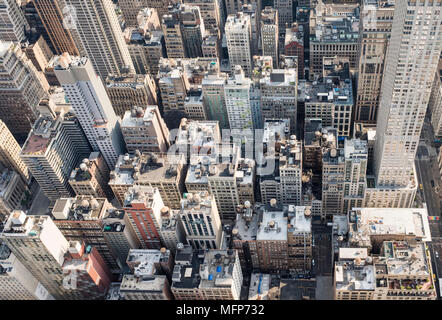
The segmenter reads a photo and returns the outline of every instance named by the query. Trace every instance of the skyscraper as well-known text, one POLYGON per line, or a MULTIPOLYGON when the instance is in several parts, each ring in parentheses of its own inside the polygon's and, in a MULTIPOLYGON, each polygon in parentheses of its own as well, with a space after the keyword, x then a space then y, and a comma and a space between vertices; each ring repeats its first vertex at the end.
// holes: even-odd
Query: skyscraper
POLYGON ((59 58, 59 63, 54 71, 68 98, 72 104, 72 108, 77 116, 81 126, 94 151, 100 151, 105 159, 110 168, 114 168, 119 156, 124 153, 125 149, 120 127, 120 119, 116 116, 103 84, 95 73, 91 61, 87 58, 72 57, 66 54, 59 58))
POLYGON ((73 36, 70 29, 64 26, 64 21, 63 10, 66 10, 63 4, 62 0, 33 0, 35 8, 49 38, 55 53, 59 55, 65 52, 67 52, 73 55, 80 55, 80 48, 78 48, 73 36))
POLYGON ((205 35, 205 29, 202 17, 201 16, 200 8, 197 6, 182 5, 180 8, 180 17, 181 31, 185 50, 187 58, 203 57, 201 44, 205 35))
POLYGON ((0 40, 0 117, 19 143, 24 142, 34 122, 38 117, 37 107, 41 99, 47 96, 47 91, 49 87, 43 76, 39 75, 34 66, 21 50, 20 46, 9 41, 5 42, 0 40))
POLYGON ((250 76, 252 71, 252 53, 251 42, 252 36, 250 16, 240 12, 236 14, 229 15, 226 22, 225 29, 229 59, 232 72, 234 72, 236 65, 240 65, 243 69, 246 76, 250 76))
POLYGON ((261 29, 262 53, 263 56, 271 56, 272 58, 274 68, 278 68, 279 55, 278 54, 279 41, 278 20, 278 11, 270 7, 266 7, 261 13, 261 29))
POLYGON ((227 83, 224 88, 225 94, 225 102, 229 120, 230 128, 239 130, 248 129, 253 129, 253 123, 251 106, 250 101, 250 96, 251 80, 245 76, 243 71, 240 65, 236 65, 233 77, 227 81, 227 83))
POLYGON ((41 284, 18 259, 5 244, 0 244, 0 300, 49 300, 53 298, 41 284))
MULTIPOLYGON (((433 80, 440 54, 442 37, 442 16, 437 2, 423 0, 421 1, 396 1, 390 44, 386 59, 386 68, 381 91, 381 97, 377 127, 374 161, 377 195, 386 194, 390 190, 398 190, 408 188, 407 194, 400 196, 395 192, 390 192, 390 207, 411 207, 416 189, 414 161, 429 99, 433 80)), ((375 206, 382 206, 381 201, 376 201, 375 206)))
POLYGON ((281 33, 285 33, 287 27, 288 27, 292 24, 293 20, 293 1, 289 0, 274 0, 274 8, 278 11, 279 31, 281 33))
POLYGON ((71 30, 76 40, 83 49, 84 52, 80 52, 81 55, 86 54, 91 61, 96 72, 104 81, 109 74, 119 74, 134 70, 133 64, 121 30, 112 0, 63 0, 71 12, 70 14, 74 24, 71 30))
POLYGON ((82 299, 81 294, 64 286, 64 276, 62 270, 62 266, 65 260, 64 256, 67 252, 69 247, 69 243, 57 227, 49 216, 28 216, 22 211, 14 211, 6 223, 5 227, 0 237, 12 252, 29 271, 49 292, 56 299, 82 299))
POLYGON ((17 0, 0 0, 0 40, 6 41, 21 42, 26 39, 25 30, 30 28, 25 18, 24 14, 19 5, 17 0))
POLYGON ((80 160, 90 154, 90 147, 87 140, 78 123, 77 118, 71 114, 67 114, 66 116, 62 115, 54 119, 47 117, 41 117, 37 120, 22 149, 20 156, 22 160, 27 166, 47 197, 54 202, 61 196, 69 197, 74 194, 73 190, 69 184, 69 177, 72 171, 80 160))
POLYGON ((362 7, 362 17, 360 34, 359 39, 361 43, 360 46, 359 69, 356 103, 355 117, 356 121, 375 123, 380 99, 382 79, 384 73, 385 59, 390 36, 394 12, 394 6, 383 0, 365 0, 362 7))
POLYGON ((0 163, 10 169, 14 170, 20 174, 26 182, 29 178, 29 172, 27 167, 25 163, 21 160, 20 156, 21 148, 3 121, 0 120, 0 163))

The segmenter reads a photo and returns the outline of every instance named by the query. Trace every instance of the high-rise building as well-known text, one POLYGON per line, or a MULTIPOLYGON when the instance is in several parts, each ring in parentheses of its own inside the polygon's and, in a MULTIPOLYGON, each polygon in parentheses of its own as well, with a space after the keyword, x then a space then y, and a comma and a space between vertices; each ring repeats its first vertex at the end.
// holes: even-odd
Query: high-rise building
POLYGON ((20 156, 22 160, 27 166, 32 175, 36 180, 46 196, 50 200, 54 202, 61 197, 71 197, 74 193, 69 183, 69 177, 72 171, 81 159, 88 156, 91 151, 89 144, 80 126, 76 117, 70 114, 60 115, 55 119, 47 117, 40 117, 36 122, 28 138, 22 148, 20 156))
POLYGON ((38 117, 37 107, 41 99, 47 96, 47 91, 49 87, 43 76, 39 74, 31 62, 22 51, 18 43, 0 41, 0 118, 18 141, 20 143, 24 142, 35 121, 38 117))
POLYGON ((343 213, 345 214, 354 207, 362 207, 364 203, 365 192, 367 184, 366 176, 368 160, 368 153, 367 142, 359 139, 354 139, 350 140, 345 140, 344 147, 344 159, 345 163, 344 168, 344 184, 343 213))
POLYGON ((310 13, 310 37, 309 42, 310 50, 310 77, 313 79, 320 77, 323 69, 323 58, 337 56, 341 58, 348 58, 351 71, 357 71, 357 67, 359 58, 359 4, 338 5, 332 4, 324 4, 320 0, 318 4, 310 13))
POLYGON ((206 33, 206 37, 203 40, 203 42, 201 46, 202 50, 202 56, 208 58, 218 58, 220 54, 219 55, 219 50, 220 44, 217 36, 212 34, 208 35, 206 33))
POLYGON ((221 18, 221 13, 222 9, 221 5, 221 1, 217 0, 184 0, 185 5, 196 6, 200 8, 201 17, 204 22, 204 26, 206 30, 223 30, 224 22, 221 18))
POLYGON ((29 171, 26 165, 20 157, 21 148, 20 146, 12 135, 8 128, 2 120, 0 120, 0 163, 4 166, 19 173, 24 181, 28 181, 29 177, 29 171))
POLYGON ((291 27, 287 28, 286 27, 286 31, 284 41, 284 55, 290 57, 297 57, 298 79, 305 79, 304 60, 304 48, 305 50, 304 43, 305 45, 304 38, 304 26, 301 24, 293 23, 291 27))
POLYGON ((426 1, 418 2, 409 2, 401 1, 395 3, 395 7, 391 38, 386 58, 385 75, 382 85, 377 125, 377 129, 374 156, 374 163, 376 180, 374 188, 367 188, 370 195, 368 204, 374 203, 375 207, 408 207, 412 206, 417 187, 414 163, 420 136, 431 92, 431 88, 441 52, 442 33, 440 7, 434 2, 426 1), (403 77, 404 72, 408 73, 408 77, 403 77))
POLYGON ((19 209, 22 200, 25 196, 27 192, 30 195, 28 188, 26 184, 19 174, 12 170, 7 169, 0 165, 1 174, 0 179, 0 222, 4 220, 6 216, 9 216, 15 209, 19 209))
POLYGON ((279 45, 278 17, 278 11, 270 7, 266 7, 261 13, 261 25, 260 29, 261 33, 262 49, 262 56, 271 56, 272 58, 274 68, 278 68, 279 64, 279 57, 278 53, 279 45))
POLYGON ((134 67, 121 30, 112 0, 86 0, 82 1, 74 0, 63 0, 68 9, 69 8, 72 21, 71 32, 75 34, 75 40, 82 49, 80 52, 82 56, 86 55, 91 62, 95 71, 101 78, 103 82, 110 73, 116 75, 134 71, 134 67))
POLYGON ((432 300, 436 299, 432 265, 432 259, 428 253, 428 243, 431 239, 427 210, 414 208, 407 209, 381 208, 355 208, 336 225, 342 231, 335 244, 336 260, 334 264, 334 298, 338 300, 432 300))
POLYGON ((287 0, 274 0, 274 8, 278 11, 279 31, 281 33, 285 33, 287 27, 289 27, 293 22, 293 1, 287 0))
POLYGON ((172 210, 168 207, 164 207, 161 209, 161 213, 162 221, 160 231, 163 239, 163 243, 164 247, 173 252, 176 252, 177 247, 178 243, 186 243, 186 235, 183 224, 181 220, 180 214, 179 210, 172 210))
POLYGON ((150 105, 146 107, 135 107, 130 111, 126 111, 121 124, 121 128, 128 152, 133 154, 137 149, 142 153, 152 152, 157 153, 166 153, 169 147, 169 131, 160 114, 158 107, 150 105))
POLYGON ((187 92, 190 88, 189 80, 186 73, 188 61, 184 59, 172 60, 174 59, 160 59, 160 63, 158 76, 159 80, 159 87, 161 95, 165 119, 169 128, 175 128, 180 124, 181 119, 185 117, 185 113, 184 104, 187 92))
POLYGON ((187 93, 187 97, 185 99, 184 108, 187 118, 191 120, 202 121, 207 120, 206 111, 204 107, 202 91, 200 90, 196 91, 192 90, 187 93))
POLYGON ((185 228, 187 241, 193 248, 198 249, 204 248, 209 249, 218 249, 221 247, 222 227, 221 222, 216 203, 215 198, 205 190, 204 192, 192 193, 185 193, 180 214, 182 220, 185 228))
POLYGON ((162 236, 160 232, 161 222, 161 209, 165 207, 158 189, 147 186, 134 186, 126 193, 126 197, 123 208, 134 230, 143 249, 160 249, 162 246, 162 236))
POLYGON ((272 199, 270 204, 265 205, 259 221, 260 223, 256 232, 256 244, 259 262, 259 267, 261 271, 269 272, 279 270, 294 270, 300 273, 305 273, 311 269, 312 249, 312 242, 311 211, 309 207, 296 206, 292 205, 286 206, 281 206, 276 203, 276 199, 272 199))
POLYGON ((103 300, 108 290, 112 280, 112 276, 105 262, 98 251, 96 247, 77 241, 70 241, 69 243, 68 254, 66 254, 65 261, 62 267, 64 277, 72 280, 71 284, 82 297, 83 300, 103 300))
POLYGON ((0 300, 52 300, 53 298, 41 284, 18 259, 5 244, 0 244, 0 300))
POLYGON ((168 13, 168 7, 182 1, 172 0, 166 0, 168 1, 160 0, 119 0, 118 4, 123 14, 124 19, 127 26, 130 27, 137 26, 137 18, 139 11, 145 8, 149 8, 156 9, 158 13, 160 20, 164 15, 168 13))
POLYGON ((88 157, 83 159, 81 163, 70 173, 69 183, 74 191, 75 195, 89 195, 98 198, 102 198, 106 197, 110 202, 114 197, 113 193, 108 184, 110 177, 110 170, 102 155, 98 152, 92 152, 88 157))
POLYGON ((191 158, 190 164, 186 179, 186 188, 188 192, 199 192, 208 190, 215 198, 220 217, 223 221, 234 220, 237 214, 236 209, 240 203, 240 190, 242 203, 245 201, 254 202, 253 180, 254 174, 254 162, 250 159, 240 159, 240 149, 236 144, 228 145, 226 144, 207 155, 195 156, 191 158), (239 165, 241 160, 241 166, 239 165))
POLYGON ((290 120, 290 129, 293 134, 297 128, 297 105, 298 85, 297 70, 294 68, 288 68, 286 69, 274 69, 269 72, 265 72, 259 82, 260 83, 261 97, 261 109, 263 120, 278 118, 290 120))
POLYGON ((142 154, 135 152, 135 155, 131 156, 129 154, 121 155, 114 171, 111 172, 111 178, 109 184, 119 202, 123 205, 125 201, 125 195, 132 186, 150 186, 154 188, 158 188, 163 202, 167 206, 173 209, 178 209, 181 207, 180 203, 184 189, 184 181, 186 174, 185 155, 177 155, 176 157, 169 155, 142 154))
POLYGON ((202 81, 202 86, 203 100, 208 120, 215 120, 219 122, 220 129, 225 129, 229 128, 229 121, 227 112, 225 104, 224 86, 228 77, 225 73, 220 73, 216 68, 211 68, 204 77, 202 81))
POLYGON ((121 270, 125 271, 127 268, 126 260, 131 249, 137 249, 140 247, 140 243, 130 222, 127 214, 122 210, 116 210, 113 208, 109 208, 102 220, 104 237, 107 243, 121 270))
POLYGON ((40 72, 44 70, 53 56, 53 54, 50 48, 43 37, 44 36, 38 35, 34 35, 28 37, 26 42, 21 42, 22 49, 25 53, 28 59, 32 62, 36 69, 40 72))
POLYGON ((322 152, 322 217, 325 218, 335 214, 343 214, 344 176, 345 167, 344 154, 344 150, 338 147, 337 130, 329 127, 322 132, 327 135, 327 138, 324 142, 322 152))
POLYGON ((130 250, 129 254, 127 258, 127 262, 133 274, 127 274, 123 276, 120 288, 120 294, 127 300, 172 300, 173 298, 170 287, 171 276, 173 269, 174 262, 170 251, 163 248, 160 250, 150 250, 146 249, 134 250, 130 250))
POLYGON ((170 58, 185 58, 186 54, 183 40, 181 27, 179 18, 178 13, 168 14, 163 16, 162 23, 163 33, 166 47, 167 57, 170 58))
POLYGON ((54 222, 65 238, 69 241, 76 241, 83 242, 96 248, 112 273, 117 274, 121 271, 119 266, 116 261, 116 257, 114 257, 106 240, 104 235, 102 219, 105 217, 107 211, 110 207, 110 203, 104 198, 95 198, 91 196, 77 196, 74 198, 61 198, 57 200, 52 211, 52 215, 54 218, 54 222))
POLYGON ((187 58, 203 57, 201 46, 206 33, 202 17, 201 16, 200 8, 197 6, 181 5, 180 10, 180 18, 181 32, 186 55, 187 58))
POLYGON ((34 0, 22 0, 21 3, 21 10, 23 11, 25 18, 29 25, 30 29, 28 34, 39 35, 43 37, 47 44, 50 48, 51 52, 55 52, 55 50, 50 39, 50 38, 45 29, 42 21, 37 11, 34 0))
POLYGON ((302 194, 302 152, 301 141, 296 139, 295 135, 290 136, 289 132, 290 122, 288 119, 269 119, 264 123, 263 144, 263 153, 262 166, 257 169, 263 171, 260 175, 260 185, 261 199, 263 203, 268 203, 272 199, 276 199, 279 203, 286 204, 300 205, 302 194))
POLYGON ((324 58, 323 71, 323 79, 321 82, 317 81, 305 83, 305 118, 321 118, 323 127, 333 127, 337 129, 339 137, 349 137, 352 128, 351 123, 354 104, 353 90, 348 60, 342 60, 337 56, 324 58))
POLYGON ((112 104, 113 110, 117 116, 123 118, 127 111, 131 111, 134 106, 139 106, 144 108, 145 106, 157 104, 157 87, 154 79, 155 78, 148 74, 144 75, 136 74, 123 74, 125 75, 115 76, 111 75, 106 78, 106 92, 112 104))
POLYGON ((34 6, 42 24, 50 41, 55 54, 60 55, 65 52, 74 55, 79 55, 84 51, 80 44, 75 42, 71 29, 66 27, 64 19, 69 19, 63 14, 68 13, 69 9, 65 5, 62 0, 33 0, 34 6))
POLYGON ((24 14, 19 5, 18 1, 14 0, 1 0, 0 5, 0 40, 5 41, 11 41, 20 43, 26 39, 25 30, 30 28, 25 18, 24 14))
POLYGON ((254 129, 250 99, 251 80, 246 77, 241 66, 236 64, 233 77, 228 80, 224 87, 225 102, 230 126, 230 129, 235 130, 254 129))
POLYGON ((120 128, 120 119, 116 116, 103 84, 100 79, 94 71, 91 61, 85 57, 82 58, 69 56, 69 54, 64 54, 59 60, 58 65, 55 69, 55 73, 66 94, 66 96, 72 104, 72 108, 75 113, 82 128, 94 151, 100 151, 110 168, 114 167, 118 159, 119 155, 124 153, 125 147, 120 128))
POLYGON ((165 48, 163 46, 163 36, 161 24, 157 11, 152 8, 143 8, 138 15, 138 22, 136 27, 129 27, 125 29, 124 34, 125 39, 135 70, 137 74, 149 74, 156 77, 158 70, 158 62, 165 52, 165 48))
POLYGON ((229 59, 232 73, 235 72, 237 64, 241 66, 246 76, 250 76, 252 71, 252 48, 251 44, 252 36, 250 16, 240 12, 234 15, 229 15, 226 22, 225 29, 229 59))
POLYGON ((380 100, 382 79, 384 74, 385 60, 390 37, 394 11, 394 5, 390 1, 378 0, 374 1, 370 0, 364 0, 361 9, 363 18, 361 22, 359 39, 360 43, 360 50, 358 79, 355 114, 355 120, 361 122, 376 123, 378 109, 380 100))
POLYGON ((442 59, 440 59, 433 83, 432 88, 431 94, 428 107, 430 111, 431 116, 431 123, 433 127, 435 137, 441 140, 442 136, 442 59))
POLYGON ((175 266, 172 279, 173 281, 171 288, 176 300, 240 300, 241 285, 243 281, 243 277, 237 251, 235 250, 209 250, 205 251, 199 250, 193 250, 188 246, 181 246, 177 251, 175 259, 175 266))
POLYGON ((63 273, 62 268, 69 246, 68 242, 49 216, 28 216, 22 211, 14 211, 9 218, 5 225, 0 237, 16 257, 23 265, 41 284, 55 299, 60 300, 83 299, 82 295, 71 287, 66 285, 66 281, 63 273))

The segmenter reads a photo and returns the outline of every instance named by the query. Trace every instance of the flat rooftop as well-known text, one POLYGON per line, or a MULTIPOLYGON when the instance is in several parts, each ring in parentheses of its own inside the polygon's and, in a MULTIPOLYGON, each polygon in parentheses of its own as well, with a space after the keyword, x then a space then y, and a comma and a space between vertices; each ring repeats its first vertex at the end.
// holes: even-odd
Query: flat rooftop
POLYGON ((422 241, 428 242, 431 241, 431 236, 428 219, 428 213, 426 208, 354 208, 350 215, 350 223, 356 225, 356 230, 353 229, 354 236, 361 236, 359 237, 391 234, 392 235, 404 235, 415 236, 422 239, 422 241))
POLYGON ((235 224, 232 230, 233 239, 236 239, 244 241, 253 241, 257 239, 257 235, 259 224, 259 214, 255 213, 252 208, 243 208, 242 213, 238 213, 235 224))
POLYGON ((126 185, 130 186, 145 181, 145 182, 156 181, 166 181, 173 182, 178 180, 178 171, 181 170, 185 160, 183 155, 179 155, 175 156, 149 153, 144 153, 139 155, 121 155, 118 160, 115 169, 111 172, 109 184, 112 185, 126 185))
POLYGON ((160 275, 142 276, 142 277, 134 275, 124 275, 121 284, 120 289, 120 293, 124 295, 124 293, 131 293, 144 292, 142 291, 149 292, 162 292, 167 282, 166 275, 160 275))
POLYGON ((288 208, 288 215, 290 227, 288 230, 289 232, 298 233, 311 233, 312 226, 311 221, 312 223, 311 215, 311 211, 310 207, 289 205, 288 208))
POLYGON ((152 275, 155 273, 155 265, 161 262, 168 261, 170 257, 170 250, 166 250, 164 253, 159 250, 149 249, 130 249, 127 258, 126 262, 131 265, 135 265, 134 274, 135 276, 139 276, 152 275))
POLYGON ((287 241, 287 221, 285 218, 287 216, 283 209, 279 210, 275 207, 275 211, 269 211, 265 210, 262 215, 262 220, 257 233, 257 240, 262 241, 262 240, 279 241, 287 241))
POLYGON ((237 256, 236 250, 210 250, 206 252, 203 264, 200 265, 200 273, 201 279, 200 288, 225 287, 230 287, 234 284, 233 279, 234 274, 233 274, 235 263, 237 256))
POLYGON ((375 267, 372 265, 356 265, 352 262, 337 262, 335 266, 335 272, 336 290, 340 290, 351 291, 355 290, 358 291, 370 291, 375 290, 376 286, 375 267))
POLYGON ((56 201, 53 209, 52 214, 56 220, 86 221, 93 220, 98 220, 102 218, 104 214, 103 207, 108 204, 107 199, 103 198, 95 198, 92 196, 82 195, 75 198, 61 198, 56 201))
POLYGON ((251 275, 251 277, 249 291, 248 300, 268 300, 268 294, 270 287, 271 278, 270 274, 259 274, 255 273, 251 275))

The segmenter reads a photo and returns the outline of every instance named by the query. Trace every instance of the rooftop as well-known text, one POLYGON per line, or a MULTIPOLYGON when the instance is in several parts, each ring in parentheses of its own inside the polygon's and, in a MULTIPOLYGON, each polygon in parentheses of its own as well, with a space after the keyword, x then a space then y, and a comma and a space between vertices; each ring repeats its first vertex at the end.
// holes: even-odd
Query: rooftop
POLYGON ((242 207, 239 211, 241 212, 237 214, 236 222, 232 230, 232 236, 234 240, 253 241, 257 239, 257 235, 259 224, 259 214, 255 212, 252 208, 246 208, 242 207))
POLYGON ((268 300, 268 292, 270 288, 271 277, 270 274, 261 274, 253 273, 251 276, 248 300, 268 300))
POLYGON ((431 241, 431 236, 429 226, 427 208, 355 208, 349 213, 350 231, 350 242, 359 243, 370 243, 372 236, 389 235, 405 235, 411 237, 416 237, 421 239, 426 242, 431 241))
POLYGON ((260 241, 264 240, 277 241, 287 241, 287 227, 288 223, 286 217, 287 219, 287 213, 281 208, 272 208, 272 211, 265 210, 262 215, 262 219, 261 219, 257 234, 256 240, 260 241))
POLYGON ((128 191, 125 195, 124 207, 130 206, 133 202, 140 203, 144 204, 147 208, 152 208, 153 206, 155 193, 159 192, 157 188, 153 188, 149 186, 141 185, 135 185, 137 186, 130 187, 128 191))
POLYGON ((171 257, 170 250, 139 249, 130 249, 127 257, 127 261, 128 265, 135 266, 133 271, 135 276, 140 277, 156 274, 156 264, 163 262, 167 262, 171 257))
POLYGON ((236 250, 209 250, 205 252, 204 262, 200 266, 200 273, 201 279, 200 288, 225 287, 229 287, 233 286, 234 282, 233 281, 234 273, 233 273, 237 256, 236 250))
POLYGON ((236 169, 238 167, 239 153, 240 151, 237 145, 222 145, 221 148, 216 148, 216 152, 211 152, 210 155, 194 156, 190 159, 190 164, 186 179, 186 183, 200 183, 207 184, 210 177, 234 177, 237 172, 236 169))
POLYGON ((183 194, 183 198, 181 201, 181 205, 183 210, 211 210, 212 206, 212 204, 213 196, 206 191, 202 191, 204 192, 194 193, 196 194, 190 193, 185 193, 183 194))
POLYGON ((166 287, 167 279, 165 275, 147 275, 143 276, 129 275, 125 274, 123 277, 120 288, 120 292, 121 294, 133 292, 133 293, 146 291, 147 292, 163 292, 165 285, 166 287))
POLYGON ((310 12, 310 27, 311 31, 310 39, 311 41, 332 42, 357 42, 359 35, 359 5, 345 4, 346 5, 332 4, 324 4, 322 3, 317 5, 315 9, 310 12))
POLYGON ((45 226, 45 223, 50 220, 51 220, 50 216, 27 216, 23 211, 19 210, 14 210, 11 214, 8 219, 4 224, 3 233, 9 236, 14 236, 39 237, 41 232, 45 226))
POLYGON ((335 77, 327 77, 325 78, 320 78, 316 81, 310 82, 305 82, 305 102, 308 103, 316 102, 317 103, 325 103, 344 104, 353 105, 353 97, 352 86, 350 78, 343 79, 339 79, 335 77))
POLYGON ((171 287, 180 288, 187 288, 191 289, 199 287, 201 281, 201 277, 199 274, 200 270, 200 266, 204 261, 205 252, 202 250, 194 250, 188 245, 181 247, 178 244, 175 260, 175 264, 172 277, 172 283, 171 287))
POLYGON ((218 121, 195 121, 184 118, 181 121, 179 129, 176 140, 176 144, 179 146, 185 146, 189 145, 192 147, 191 150, 198 151, 199 154, 205 154, 202 152, 207 151, 207 154, 210 154, 212 149, 221 142, 221 136, 218 121))
POLYGON ((178 172, 181 168, 184 161, 184 155, 173 156, 160 154, 146 153, 141 154, 136 152, 136 155, 121 155, 118 160, 115 168, 112 172, 111 171, 109 185, 128 185, 130 186, 143 181, 177 181, 178 177, 178 172))
POLYGON ((21 153, 24 155, 33 156, 37 156, 44 155, 48 149, 50 145, 57 135, 59 128, 60 123, 63 121, 63 117, 58 116, 55 120, 48 116, 40 116, 34 124, 33 128, 30 133, 22 149, 21 153))
POLYGON ((375 290, 376 286, 375 267, 372 265, 357 265, 353 262, 336 262, 335 268, 336 290, 341 290, 352 291, 350 290, 364 291, 375 290))
POLYGON ((103 218, 105 212, 104 208, 105 209, 109 203, 106 198, 94 198, 93 196, 84 195, 74 198, 61 198, 56 201, 53 209, 52 214, 56 220, 88 221, 93 220, 99 220, 103 218))
POLYGON ((126 111, 121 123, 121 127, 138 127, 145 126, 149 123, 155 118, 155 114, 159 115, 159 111, 157 106, 153 105, 151 106, 142 107, 134 106, 131 111, 126 111))

